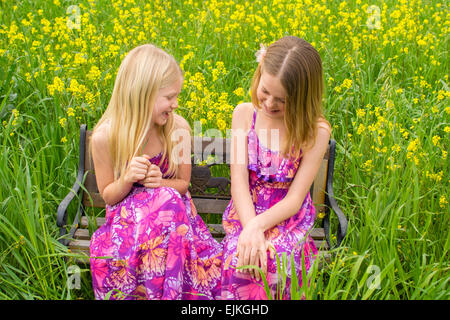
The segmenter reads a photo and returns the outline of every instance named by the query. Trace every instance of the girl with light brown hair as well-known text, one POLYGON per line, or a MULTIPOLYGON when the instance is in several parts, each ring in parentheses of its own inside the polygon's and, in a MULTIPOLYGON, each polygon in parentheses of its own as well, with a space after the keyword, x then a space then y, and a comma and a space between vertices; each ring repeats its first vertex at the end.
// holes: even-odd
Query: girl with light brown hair
POLYGON ((254 74, 251 90, 252 102, 238 105, 233 112, 232 132, 247 132, 245 148, 239 150, 238 135, 233 133, 231 144, 231 200, 223 216, 223 226, 227 234, 222 243, 224 247, 222 273, 222 299, 268 299, 263 284, 257 269, 236 269, 247 265, 260 266, 268 282, 272 296, 276 295, 278 280, 275 252, 280 256, 286 251, 288 259, 287 280, 283 298, 290 298, 290 280, 294 271, 302 285, 301 270, 303 256, 307 271, 315 260, 317 249, 308 233, 314 225, 315 211, 309 191, 327 148, 331 130, 322 113, 323 73, 320 55, 307 41, 293 36, 285 36, 259 52, 259 64, 254 74), (290 269, 291 253, 295 263, 295 270, 290 269), (246 159, 243 163, 232 159, 246 159), (267 138, 268 132, 272 139, 267 138))

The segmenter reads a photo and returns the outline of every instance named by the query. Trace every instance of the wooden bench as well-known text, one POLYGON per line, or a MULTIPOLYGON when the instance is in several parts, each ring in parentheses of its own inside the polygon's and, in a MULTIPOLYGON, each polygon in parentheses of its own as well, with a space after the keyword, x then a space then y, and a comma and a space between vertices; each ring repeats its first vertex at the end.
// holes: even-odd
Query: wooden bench
MULTIPOLYGON (((79 157, 78 175, 71 190, 59 205, 57 213, 57 225, 60 229, 60 242, 67 246, 71 252, 79 253, 88 257, 90 240, 89 222, 94 223, 93 219, 89 218, 86 213, 88 207, 104 208, 105 204, 99 193, 96 182, 93 163, 89 154, 89 144, 91 131, 87 131, 86 125, 81 125, 80 132, 79 157), (71 225, 67 224, 69 204, 74 201, 78 208, 71 225), (66 231, 70 226, 70 232, 66 231)), ((328 149, 322 161, 322 165, 310 190, 316 210, 316 217, 321 213, 325 213, 321 227, 315 228, 311 231, 312 237, 321 255, 329 256, 326 252, 332 247, 330 237, 330 207, 336 215, 338 221, 335 246, 339 246, 346 234, 347 226, 347 219, 337 204, 333 192, 333 174, 335 155, 335 140, 330 140, 328 149)), ((224 177, 212 177, 211 172, 211 164, 200 166, 193 164, 191 178, 190 192, 198 213, 210 215, 222 215, 230 199, 229 184, 229 179, 224 177)), ((195 137, 192 143, 193 159, 202 161, 204 151, 210 152, 213 146, 217 146, 212 152, 216 161, 220 163, 227 163, 226 160, 229 155, 230 139, 218 139, 195 137)), ((219 241, 225 236, 220 217, 215 223, 208 223, 212 236, 219 241)), ((104 223, 105 218, 97 217, 95 222, 97 227, 104 223)), ((89 259, 84 259, 87 264, 89 259)))

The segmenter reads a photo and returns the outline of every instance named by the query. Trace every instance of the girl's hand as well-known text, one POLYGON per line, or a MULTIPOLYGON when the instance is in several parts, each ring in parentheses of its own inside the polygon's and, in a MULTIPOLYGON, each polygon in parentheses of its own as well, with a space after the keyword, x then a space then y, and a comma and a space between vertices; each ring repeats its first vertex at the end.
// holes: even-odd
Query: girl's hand
MULTIPOLYGON (((237 268, 246 265, 251 265, 260 267, 264 275, 267 275, 267 250, 270 250, 270 256, 273 260, 274 254, 274 249, 272 244, 265 239, 264 232, 257 224, 255 218, 249 221, 239 236, 236 253, 238 257, 237 268)), ((260 272, 256 269, 250 269, 247 271, 238 268, 237 272, 245 272, 249 272, 252 277, 258 281, 260 280, 260 272)))
POLYGON ((150 164, 147 171, 145 178, 138 182, 148 188, 157 188, 161 186, 162 182, 162 174, 159 167, 158 166, 154 164, 150 164))
POLYGON ((124 176, 124 179, 126 183, 131 183, 137 182, 145 178, 150 164, 148 160, 151 158, 147 155, 142 155, 144 156, 139 156, 132 158, 127 168, 126 172, 124 176))

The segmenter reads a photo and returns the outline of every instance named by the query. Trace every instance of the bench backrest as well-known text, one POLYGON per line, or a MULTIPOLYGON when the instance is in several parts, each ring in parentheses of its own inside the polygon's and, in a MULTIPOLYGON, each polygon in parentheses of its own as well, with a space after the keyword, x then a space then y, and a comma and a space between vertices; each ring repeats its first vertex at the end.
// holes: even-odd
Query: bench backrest
MULTIPOLYGON (((219 191, 213 194, 204 192, 208 185, 215 185, 208 179, 211 175, 209 165, 201 168, 193 164, 190 192, 197 210, 200 213, 222 214, 224 211, 230 199, 229 186, 229 179, 224 177, 220 178, 214 177, 219 191), (228 189, 224 190, 224 184, 228 189)), ((80 155, 84 154, 84 172, 86 176, 84 185, 87 192, 83 192, 83 205, 87 207, 105 207, 105 203, 102 198, 98 190, 92 159, 89 153, 89 147, 92 131, 86 131, 85 139, 85 143, 80 143, 80 155)), ((192 141, 193 158, 202 161, 204 154, 210 154, 215 156, 215 160, 219 163, 226 163, 230 153, 230 139, 199 137, 195 137, 192 141)), ((330 146, 323 159, 318 173, 310 190, 313 201, 316 208, 316 214, 325 211, 325 196, 327 180, 328 165, 330 153, 330 146)))

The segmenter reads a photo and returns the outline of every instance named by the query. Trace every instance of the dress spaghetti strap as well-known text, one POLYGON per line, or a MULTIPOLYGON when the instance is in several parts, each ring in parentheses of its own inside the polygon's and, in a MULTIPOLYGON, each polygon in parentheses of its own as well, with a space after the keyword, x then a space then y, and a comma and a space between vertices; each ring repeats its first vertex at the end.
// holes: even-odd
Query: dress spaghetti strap
POLYGON ((253 114, 252 126, 251 129, 253 130, 255 129, 255 125, 257 112, 256 107, 253 114))

